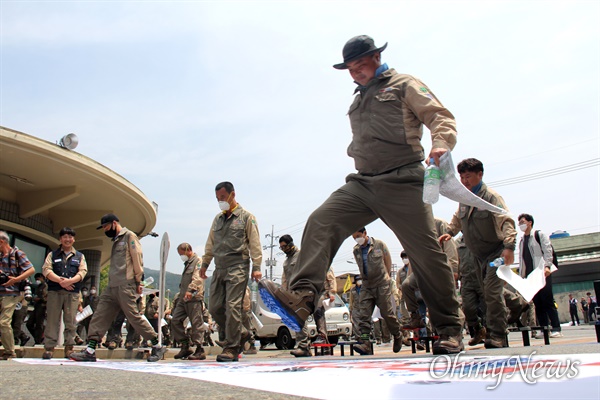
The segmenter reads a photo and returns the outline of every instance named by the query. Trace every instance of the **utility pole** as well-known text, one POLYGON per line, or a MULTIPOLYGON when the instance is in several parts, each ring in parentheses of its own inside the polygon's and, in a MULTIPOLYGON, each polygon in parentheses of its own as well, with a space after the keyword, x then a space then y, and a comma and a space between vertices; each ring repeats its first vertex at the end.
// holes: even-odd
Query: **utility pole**
POLYGON ((265 238, 271 238, 271 243, 272 244, 263 246, 263 250, 270 249, 270 258, 266 260, 266 266, 270 268, 269 279, 273 281, 273 267, 276 266, 276 261, 273 257, 273 248, 277 246, 277 244, 274 244, 274 240, 278 240, 279 236, 274 236, 274 225, 272 225, 272 230, 271 234, 267 234, 266 233, 265 238))

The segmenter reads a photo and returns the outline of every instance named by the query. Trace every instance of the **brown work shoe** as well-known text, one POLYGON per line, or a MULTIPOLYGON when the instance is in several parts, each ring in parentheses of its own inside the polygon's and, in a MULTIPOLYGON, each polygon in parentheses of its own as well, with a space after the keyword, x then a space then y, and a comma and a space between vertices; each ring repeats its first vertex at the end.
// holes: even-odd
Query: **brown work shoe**
POLYGON ((219 362, 237 362, 239 353, 236 349, 229 347, 231 348, 227 348, 223 349, 222 353, 218 355, 217 354, 216 361, 219 362))
POLYGON ((458 353, 464 350, 464 347, 461 334, 454 336, 442 334, 437 341, 434 342, 432 349, 434 355, 447 354, 453 354, 458 353))
POLYGON ((363 341, 363 342, 353 345, 354 351, 355 351, 361 355, 373 355, 373 353, 372 344, 368 341, 363 341))
POLYGON ((415 313, 411 313, 410 320, 408 323, 403 325, 401 329, 415 329, 424 328, 425 324, 422 317, 421 316, 418 312, 413 312, 415 313))
POLYGON ((206 355, 201 345, 197 345, 195 352, 191 355, 186 358, 189 360, 196 361, 200 360, 204 360, 206 359, 206 355))
POLYGON ((490 335, 490 337, 486 339, 485 340, 485 349, 503 348, 508 347, 508 345, 505 337, 503 337, 496 335, 490 335))
POLYGON ((54 348, 48 348, 47 350, 46 348, 42 356, 42 359, 48 359, 46 360, 52 359, 54 350, 54 348))
POLYGON ((66 345, 64 348, 64 357, 68 359, 71 357, 69 357, 73 352, 74 354, 74 346, 72 345, 66 345))
POLYGON ((295 356, 296 357, 311 357, 312 355, 309 349, 310 348, 302 347, 298 347, 298 348, 291 351, 290 350, 290 354, 295 356))
POLYGON ((0 360, 9 360, 16 357, 16 354, 13 352, 5 352, 0 355, 0 360))
POLYGON ((184 343, 186 344, 182 344, 182 346, 180 350, 174 357, 176 359, 183 359, 187 358, 193 354, 194 353, 190 348, 188 343, 184 343))
POLYGON ((475 333, 473 337, 469 340, 468 345, 470 346, 474 346, 484 342, 487 334, 487 331, 485 327, 479 327, 481 328, 475 330, 475 333))
POLYGON ((270 311, 275 313, 281 317, 284 324, 293 330, 297 332, 301 331, 307 318, 313 313, 315 307, 314 304, 315 295, 313 291, 308 290, 300 291, 291 291, 283 290, 268 279, 261 279, 259 282, 259 291, 263 301, 270 311))
POLYGON ((107 346, 107 347, 109 350, 113 350, 116 349, 117 345, 118 344, 114 341, 110 341, 107 346))
POLYGON ((258 351, 253 342, 253 344, 250 345, 249 348, 244 350, 243 353, 244 354, 249 355, 253 355, 258 353, 258 351))

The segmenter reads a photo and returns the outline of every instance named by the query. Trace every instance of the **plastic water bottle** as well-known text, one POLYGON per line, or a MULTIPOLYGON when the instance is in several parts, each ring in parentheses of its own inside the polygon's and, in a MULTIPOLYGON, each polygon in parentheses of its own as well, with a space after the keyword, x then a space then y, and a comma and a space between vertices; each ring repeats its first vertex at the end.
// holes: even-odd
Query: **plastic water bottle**
POLYGON ((147 287, 153 283, 154 282, 154 278, 153 277, 149 277, 142 281, 141 284, 142 286, 147 287))
POLYGON ((251 297, 251 302, 257 303, 258 293, 258 284, 256 281, 252 281, 250 285, 251 297))
POLYGON ((425 170, 424 178, 423 195, 423 202, 428 204, 432 204, 436 203, 439 199, 439 190, 441 179, 441 171, 439 167, 435 165, 434 158, 430 158, 430 163, 425 170))
POLYGON ((504 258, 502 257, 498 257, 500 258, 497 258, 491 262, 489 264, 490 267, 498 267, 505 264, 504 258))

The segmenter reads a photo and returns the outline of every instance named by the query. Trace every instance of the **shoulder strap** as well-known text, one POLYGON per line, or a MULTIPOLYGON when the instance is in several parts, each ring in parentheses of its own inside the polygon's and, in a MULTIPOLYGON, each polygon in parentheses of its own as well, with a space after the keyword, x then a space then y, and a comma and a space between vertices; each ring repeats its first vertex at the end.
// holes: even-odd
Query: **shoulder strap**
POLYGON ((540 247, 542 254, 544 254, 544 251, 541 245, 540 237, 539 234, 539 230, 536 230, 534 233, 534 235, 535 239, 540 247))

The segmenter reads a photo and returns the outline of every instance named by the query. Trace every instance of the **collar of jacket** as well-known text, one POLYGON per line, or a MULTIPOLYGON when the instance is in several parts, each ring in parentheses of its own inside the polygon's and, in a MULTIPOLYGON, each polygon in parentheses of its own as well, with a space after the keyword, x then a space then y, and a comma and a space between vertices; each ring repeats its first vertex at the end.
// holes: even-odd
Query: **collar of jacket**
MULTIPOLYGON (((237 202, 236 206, 231 212, 230 216, 233 215, 237 216, 238 218, 242 210, 242 206, 238 203, 237 202)), ((223 212, 221 215, 222 218, 227 219, 229 218, 226 213, 227 212, 223 212)))
POLYGON ((370 80, 367 84, 363 86, 359 84, 355 81, 355 82, 358 86, 355 89, 353 94, 355 94, 359 91, 362 95, 370 86, 372 86, 379 82, 384 80, 388 80, 392 75, 396 73, 394 69, 387 69, 381 73, 377 76, 370 80))
POLYGON ((199 259, 198 255, 194 252, 192 256, 184 263, 184 271, 190 265, 195 265, 198 263, 199 259))
POLYGON ((120 232, 111 240, 114 242, 118 240, 118 238, 119 238, 124 235, 128 232, 128 229, 126 227, 122 227, 120 232))

